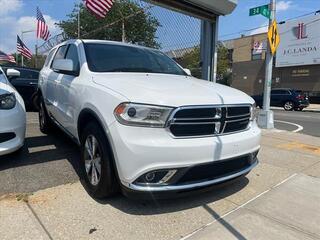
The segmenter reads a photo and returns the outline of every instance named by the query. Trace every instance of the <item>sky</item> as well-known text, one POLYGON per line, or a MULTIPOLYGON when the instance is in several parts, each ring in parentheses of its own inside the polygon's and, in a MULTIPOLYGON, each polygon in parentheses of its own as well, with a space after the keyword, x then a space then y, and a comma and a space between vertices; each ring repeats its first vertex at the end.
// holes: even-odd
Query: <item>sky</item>
MULTIPOLYGON (((41 45, 43 40, 36 41, 36 22, 35 15, 37 6, 40 8, 48 24, 52 35, 60 33, 62 31, 54 24, 67 18, 66 16, 71 12, 75 3, 78 3, 82 0, 0 0, 0 50, 8 53, 12 53, 16 51, 16 34, 21 35, 21 31, 35 31, 23 34, 23 38, 26 44, 34 53, 35 44, 41 45)), ((199 42, 200 32, 200 20, 178 14, 158 7, 150 10, 153 15, 159 20, 162 26, 158 31, 157 35, 164 51, 165 50, 180 48, 195 45, 199 42)), ((222 40, 235 38, 243 34, 249 35, 266 31, 266 27, 261 27, 268 24, 268 20, 262 16, 255 16, 249 17, 249 8, 261 5, 267 4, 269 0, 238 0, 238 5, 232 14, 226 16, 220 17, 219 26, 219 39, 222 40), (262 28, 250 30, 258 27, 262 28)), ((280 21, 300 16, 315 11, 320 10, 320 0, 277 0, 277 20, 280 21)))

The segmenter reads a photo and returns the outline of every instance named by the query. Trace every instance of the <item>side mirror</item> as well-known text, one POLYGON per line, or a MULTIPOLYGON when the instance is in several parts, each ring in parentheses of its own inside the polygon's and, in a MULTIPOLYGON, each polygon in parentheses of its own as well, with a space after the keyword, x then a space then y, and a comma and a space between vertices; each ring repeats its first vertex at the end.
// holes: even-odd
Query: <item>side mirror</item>
POLYGON ((190 69, 184 68, 183 70, 185 71, 188 76, 192 76, 191 70, 190 69))
POLYGON ((8 79, 11 80, 15 78, 20 77, 20 72, 14 69, 7 69, 7 71, 6 71, 8 79))
POLYGON ((74 64, 72 60, 70 59, 58 59, 54 60, 52 67, 55 72, 72 75, 78 75, 78 73, 76 69, 74 69, 74 64))

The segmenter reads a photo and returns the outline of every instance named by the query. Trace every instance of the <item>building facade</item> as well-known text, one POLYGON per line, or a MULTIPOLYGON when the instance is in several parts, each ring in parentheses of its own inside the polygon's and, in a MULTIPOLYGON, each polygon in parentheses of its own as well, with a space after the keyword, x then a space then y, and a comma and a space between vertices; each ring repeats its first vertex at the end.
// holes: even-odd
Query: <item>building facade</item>
MULTIPOLYGON (((274 58, 273 74, 272 79, 272 88, 291 88, 304 91, 308 94, 312 102, 320 102, 320 43, 319 39, 320 35, 320 26, 312 24, 320 24, 320 16, 311 16, 311 19, 301 19, 286 23, 280 27, 280 32, 281 42, 277 54, 274 58)), ((225 41, 225 46, 232 50, 232 86, 241 90, 251 95, 261 94, 263 92, 265 76, 265 60, 267 41, 267 33, 257 34, 258 35, 245 36, 235 39, 225 41)))

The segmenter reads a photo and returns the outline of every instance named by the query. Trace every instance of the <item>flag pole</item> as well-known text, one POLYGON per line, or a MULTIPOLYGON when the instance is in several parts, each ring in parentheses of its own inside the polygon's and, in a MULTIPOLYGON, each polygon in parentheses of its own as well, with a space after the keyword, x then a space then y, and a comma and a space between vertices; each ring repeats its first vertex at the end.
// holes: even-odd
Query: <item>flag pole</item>
MULTIPOLYGON (((21 65, 23 68, 24 64, 24 58, 21 52, 21 65)), ((21 31, 21 40, 23 43, 23 31, 21 31)))

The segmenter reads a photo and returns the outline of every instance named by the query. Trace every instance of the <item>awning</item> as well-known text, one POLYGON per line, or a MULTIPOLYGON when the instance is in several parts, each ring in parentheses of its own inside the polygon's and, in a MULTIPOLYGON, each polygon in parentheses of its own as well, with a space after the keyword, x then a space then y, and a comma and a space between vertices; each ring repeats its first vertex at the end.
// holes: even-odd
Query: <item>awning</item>
POLYGON ((155 4, 181 12, 185 14, 194 16, 198 18, 210 20, 214 20, 216 16, 230 14, 234 10, 237 5, 238 0, 148 0, 155 4))

